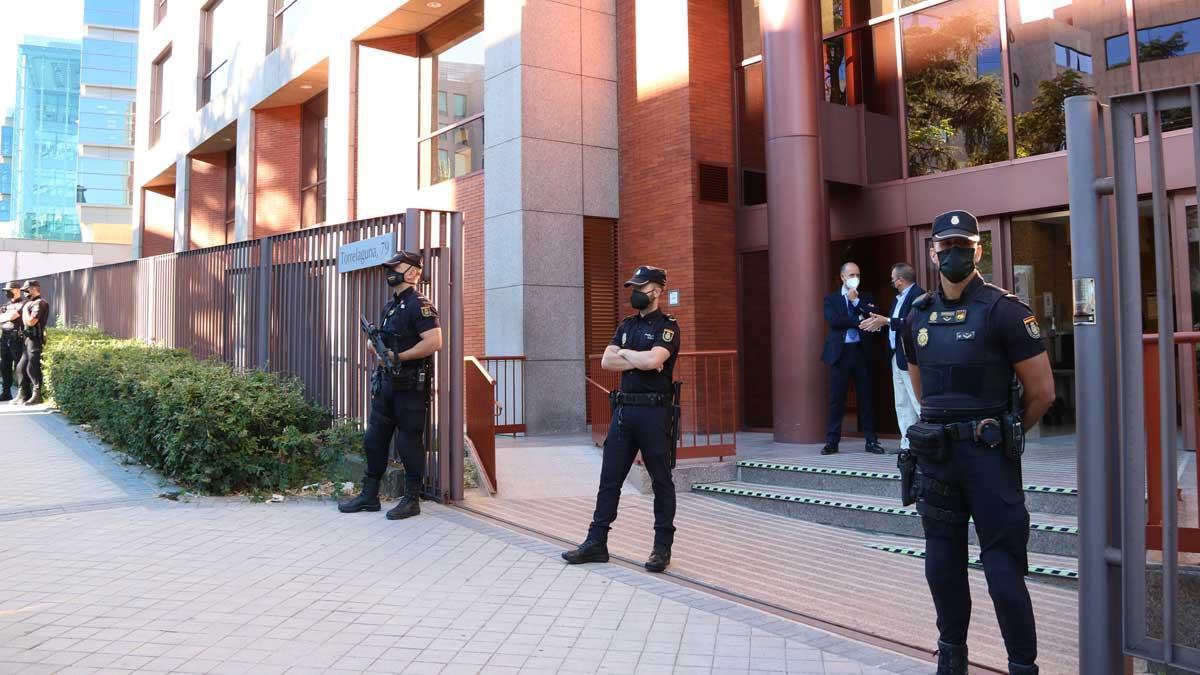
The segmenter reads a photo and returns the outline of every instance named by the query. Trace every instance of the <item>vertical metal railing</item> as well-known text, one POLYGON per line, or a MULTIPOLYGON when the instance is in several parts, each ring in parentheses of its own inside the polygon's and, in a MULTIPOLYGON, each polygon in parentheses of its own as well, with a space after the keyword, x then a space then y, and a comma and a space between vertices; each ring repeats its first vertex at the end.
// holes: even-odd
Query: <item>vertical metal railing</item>
POLYGON ((360 314, 377 321, 388 294, 380 267, 339 274, 336 263, 339 246, 381 234, 396 233, 403 248, 422 251, 429 281, 420 289, 442 311, 444 346, 434 357, 435 381, 427 434, 427 495, 440 500, 461 500, 463 459, 462 220, 460 213, 409 209, 408 213, 312 228, 259 239, 49 275, 40 280, 51 309, 50 325, 94 326, 115 337, 138 339, 161 346, 186 349, 199 358, 219 360, 240 369, 256 368, 293 376, 303 383, 306 396, 338 417, 367 420, 370 367, 357 319, 360 314))
POLYGON ((482 356, 477 359, 495 382, 496 396, 495 415, 495 434, 517 434, 526 432, 525 413, 525 397, 524 376, 525 356, 482 356))
MULTIPOLYGON (((1175 319, 1172 258, 1161 112, 1190 107, 1192 120, 1200 120, 1200 89, 1199 85, 1113 97, 1106 126, 1094 97, 1075 97, 1067 101, 1068 155, 1077 337, 1077 393, 1079 402, 1080 573, 1080 663, 1083 672, 1120 672, 1119 651, 1168 667, 1200 671, 1200 649, 1178 641, 1179 557, 1176 493, 1178 464, 1175 319), (1157 363, 1143 362, 1142 287, 1138 175, 1139 157, 1147 168, 1152 210, 1154 285, 1158 311, 1157 363), (1147 562, 1147 500, 1161 504, 1161 567, 1155 571, 1147 562), (1160 475, 1148 477, 1147 396, 1157 399, 1160 475), (1160 575, 1160 614, 1151 616, 1147 576, 1160 575), (1142 380, 1146 366, 1157 370, 1157 392, 1147 392, 1142 380), (1144 143, 1136 138, 1135 120, 1140 115, 1149 133, 1144 143), (1111 228, 1103 204, 1107 194, 1114 195, 1111 228), (1161 630, 1158 637, 1151 634, 1151 617, 1161 630), (1106 150, 1104 126, 1108 127, 1111 150, 1106 150), (1111 178, 1106 172, 1111 152, 1111 178), (1114 374, 1109 364, 1120 364, 1114 374)), ((1200 135, 1192 131, 1194 175, 1200 177, 1200 135)))

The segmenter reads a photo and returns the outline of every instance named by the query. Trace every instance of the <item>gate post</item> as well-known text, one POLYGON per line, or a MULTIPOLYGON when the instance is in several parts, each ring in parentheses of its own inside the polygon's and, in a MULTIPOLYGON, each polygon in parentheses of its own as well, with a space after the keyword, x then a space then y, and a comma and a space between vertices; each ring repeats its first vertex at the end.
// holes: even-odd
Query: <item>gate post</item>
POLYGON ((257 296, 255 362, 257 368, 266 371, 269 366, 270 305, 271 268, 272 250, 272 237, 264 237, 259 244, 259 256, 258 283, 257 296))
POLYGON ((1118 478, 1117 373, 1108 361, 1115 352, 1120 318, 1114 310, 1113 238, 1107 211, 1103 208, 1102 195, 1112 193, 1112 182, 1104 173, 1107 162, 1097 100, 1094 96, 1075 96, 1065 101, 1074 313, 1076 386, 1079 555, 1079 667, 1081 673, 1117 673, 1124 672, 1121 627, 1119 543, 1120 501, 1112 498, 1121 494, 1118 478))

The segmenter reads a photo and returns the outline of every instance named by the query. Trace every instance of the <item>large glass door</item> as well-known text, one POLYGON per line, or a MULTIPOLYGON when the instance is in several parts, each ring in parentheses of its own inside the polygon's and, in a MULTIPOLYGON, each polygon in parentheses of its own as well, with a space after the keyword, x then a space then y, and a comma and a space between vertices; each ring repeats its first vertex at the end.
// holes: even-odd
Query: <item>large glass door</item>
MULTIPOLYGON (((1172 196, 1170 214, 1172 238, 1172 246, 1175 295, 1176 325, 1178 331, 1200 331, 1200 222, 1195 191, 1180 191, 1172 196)), ((1182 447, 1194 449, 1200 447, 1200 423, 1197 419, 1200 402, 1200 374, 1198 370, 1200 344, 1182 344, 1178 348, 1179 377, 1178 381, 1182 447)))
MULTIPOLYGON (((996 244, 1002 241, 1000 219, 995 217, 980 219, 979 225, 984 254, 978 266, 980 272, 988 282, 1005 287, 1010 283, 1010 277, 1006 274, 1007 268, 1004 247, 996 244)), ((927 290, 935 288, 939 278, 937 270, 931 261, 928 252, 932 244, 931 225, 927 224, 910 229, 911 241, 914 252, 912 263, 917 271, 918 283, 927 290)))

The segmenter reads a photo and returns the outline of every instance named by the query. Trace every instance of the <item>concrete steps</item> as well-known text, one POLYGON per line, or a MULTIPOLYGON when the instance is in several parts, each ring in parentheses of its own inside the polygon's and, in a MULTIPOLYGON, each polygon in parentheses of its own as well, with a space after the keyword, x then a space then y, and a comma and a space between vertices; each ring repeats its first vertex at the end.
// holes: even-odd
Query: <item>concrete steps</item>
MULTIPOLYGON (((918 540, 923 539, 921 520, 915 508, 901 506, 895 491, 886 497, 871 494, 767 485, 743 480, 714 483, 695 483, 692 491, 762 511, 822 524, 864 531, 898 535, 918 540)), ((1029 551, 1060 556, 1075 557, 1077 548, 1077 527, 1073 516, 1031 511, 1029 551)), ((977 544, 974 528, 969 527, 970 543, 977 544)))

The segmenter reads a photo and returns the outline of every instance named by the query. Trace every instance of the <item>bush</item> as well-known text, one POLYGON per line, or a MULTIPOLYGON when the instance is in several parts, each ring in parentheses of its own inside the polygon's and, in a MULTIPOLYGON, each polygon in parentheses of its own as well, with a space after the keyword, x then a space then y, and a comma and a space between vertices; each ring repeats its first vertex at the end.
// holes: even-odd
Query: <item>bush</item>
POLYGON ((338 467, 347 448, 359 443, 356 422, 332 422, 327 411, 305 400, 299 380, 259 371, 239 372, 220 362, 199 362, 184 351, 149 346, 139 342, 113 339, 93 329, 50 329, 46 349, 47 390, 63 413, 76 423, 86 423, 102 439, 183 485, 211 495, 240 491, 285 490, 327 478, 338 467))

